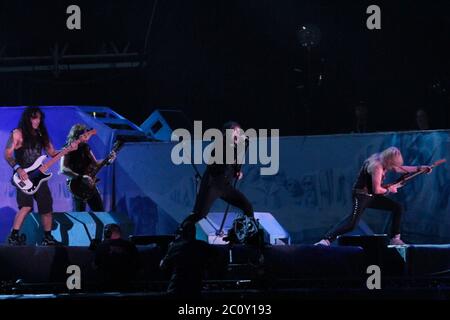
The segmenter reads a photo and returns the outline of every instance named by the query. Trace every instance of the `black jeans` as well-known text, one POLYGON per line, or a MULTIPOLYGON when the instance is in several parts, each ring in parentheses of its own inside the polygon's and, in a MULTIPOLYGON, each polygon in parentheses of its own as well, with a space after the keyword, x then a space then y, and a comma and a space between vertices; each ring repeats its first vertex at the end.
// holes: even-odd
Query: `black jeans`
POLYGON ((403 208, 401 204, 393 200, 382 195, 370 195, 357 193, 353 195, 353 208, 352 213, 330 230, 324 238, 330 241, 334 241, 338 236, 346 233, 354 229, 366 208, 380 209, 382 210, 391 211, 393 216, 391 228, 392 237, 394 235, 400 234, 400 225, 403 208))
POLYGON ((97 188, 95 188, 94 194, 89 200, 85 201, 82 200, 74 196, 72 196, 73 202, 73 211, 78 212, 86 211, 86 204, 88 204, 90 208, 91 211, 98 212, 103 212, 104 210, 104 206, 101 197, 97 188))
POLYGON ((182 225, 188 221, 195 223, 207 216, 211 207, 216 199, 220 198, 230 204, 242 210, 244 214, 250 217, 254 217, 253 207, 244 194, 232 186, 230 181, 225 175, 213 176, 209 174, 205 174, 201 182, 199 191, 194 205, 193 214, 189 216, 183 221, 182 225))

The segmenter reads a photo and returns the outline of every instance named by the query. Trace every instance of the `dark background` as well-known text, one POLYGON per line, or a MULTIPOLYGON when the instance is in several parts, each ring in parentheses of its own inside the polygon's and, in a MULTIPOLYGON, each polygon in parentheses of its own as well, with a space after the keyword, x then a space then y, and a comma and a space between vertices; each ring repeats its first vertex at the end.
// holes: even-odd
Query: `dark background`
MULTIPOLYGON (((182 109, 191 120, 203 120, 206 127, 217 127, 229 119, 236 119, 245 127, 262 128, 281 128, 281 135, 347 133, 353 130, 354 114, 353 107, 361 100, 369 107, 369 123, 372 131, 415 129, 415 109, 425 107, 431 118, 431 128, 449 128, 449 123, 450 45, 450 1, 400 1, 270 0, 189 1, 185 0, 86 1, 47 1, 1 0, 0 5, 0 67, 18 66, 49 63, 38 57, 51 55, 51 46, 68 44, 66 54, 96 54, 113 52, 111 42, 120 50, 138 53, 139 67, 118 69, 46 71, 0 71, 0 105, 97 105, 108 106, 139 125, 156 109, 168 107, 182 109), (320 43, 309 51, 299 44, 298 31, 302 25, 315 25, 320 31, 320 43), (81 7, 82 30, 77 31, 66 30, 66 7, 75 3, 81 7), (367 30, 366 25, 366 7, 374 3, 381 7, 382 30, 367 30), (4 58, 23 57, 15 61, 4 58)), ((109 61, 93 58, 94 62, 109 61)))

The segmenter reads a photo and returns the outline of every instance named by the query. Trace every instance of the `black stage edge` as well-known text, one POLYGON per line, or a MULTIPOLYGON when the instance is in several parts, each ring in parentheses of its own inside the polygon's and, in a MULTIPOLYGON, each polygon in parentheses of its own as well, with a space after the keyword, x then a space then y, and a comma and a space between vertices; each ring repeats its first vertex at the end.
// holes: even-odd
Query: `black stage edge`
MULTIPOLYGON (((216 246, 220 252, 220 256, 216 263, 207 270, 207 277, 204 283, 203 298, 208 301, 240 300, 331 299, 423 299, 443 300, 450 299, 450 245, 413 245, 398 247, 387 247, 380 256, 375 257, 361 247, 351 246, 335 246, 327 247, 307 245, 291 245, 289 246, 265 246, 262 250, 249 246, 216 246), (367 266, 378 262, 381 268, 381 290, 371 290, 367 289, 367 266)), ((159 263, 164 253, 158 246, 139 246, 140 267, 128 290, 114 293, 99 292, 96 272, 92 265, 94 253, 86 247, 54 247, 26 246, 20 247, 0 246, 0 301, 13 300, 41 299, 46 301, 63 300, 106 300, 123 299, 128 301, 155 300, 168 300, 164 293, 170 275, 159 270, 159 263), (81 271, 81 290, 68 290, 66 286, 67 268, 71 265, 78 265, 81 271)))

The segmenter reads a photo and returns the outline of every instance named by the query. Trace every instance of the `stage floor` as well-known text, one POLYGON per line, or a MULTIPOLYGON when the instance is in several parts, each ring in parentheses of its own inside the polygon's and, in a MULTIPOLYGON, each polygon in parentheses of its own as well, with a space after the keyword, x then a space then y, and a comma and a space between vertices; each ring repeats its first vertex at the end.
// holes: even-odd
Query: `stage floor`
MULTIPOLYGON (((347 246, 337 246, 325 247, 308 245, 266 246, 259 251, 253 246, 215 246, 220 253, 219 257, 215 264, 208 269, 204 285, 203 296, 213 300, 240 298, 270 299, 303 298, 307 299, 364 297, 369 298, 395 298, 400 292, 404 298, 449 299, 450 285, 450 245, 422 245, 390 246, 380 253, 368 252, 361 247, 347 246), (373 264, 380 265, 382 290, 368 290, 366 282, 369 276, 367 267, 373 264)), ((0 246, 0 300, 19 299, 42 299, 46 300, 75 299, 111 299, 118 298, 151 300, 164 298, 170 275, 159 270, 159 263, 164 254, 163 250, 157 246, 138 246, 140 262, 139 269, 126 292, 113 292, 107 294, 97 287, 97 272, 92 266, 94 252, 85 247, 0 246), (80 290, 69 290, 66 285, 68 276, 67 268, 72 265, 80 266, 82 286, 80 290)))

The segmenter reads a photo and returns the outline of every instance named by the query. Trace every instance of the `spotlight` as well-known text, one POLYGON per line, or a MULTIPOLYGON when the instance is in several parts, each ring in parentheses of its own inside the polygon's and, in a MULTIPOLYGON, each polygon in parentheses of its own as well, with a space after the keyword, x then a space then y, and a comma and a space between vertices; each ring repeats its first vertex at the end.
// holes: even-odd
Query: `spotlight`
POLYGON ((317 26, 313 25, 304 25, 299 27, 297 34, 298 40, 301 46, 304 47, 310 48, 312 47, 316 47, 320 42, 321 34, 320 30, 317 26))

